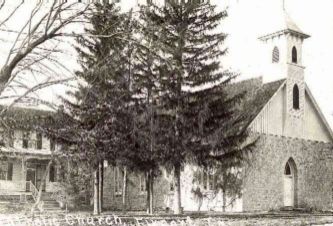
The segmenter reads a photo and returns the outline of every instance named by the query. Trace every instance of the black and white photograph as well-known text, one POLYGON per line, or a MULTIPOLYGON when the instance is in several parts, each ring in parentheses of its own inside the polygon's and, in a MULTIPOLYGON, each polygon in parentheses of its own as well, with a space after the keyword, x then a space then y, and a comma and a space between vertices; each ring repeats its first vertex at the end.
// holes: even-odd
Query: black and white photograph
POLYGON ((333 0, 76 0, 0 0, 0 226, 278 226, 333 226, 333 0))

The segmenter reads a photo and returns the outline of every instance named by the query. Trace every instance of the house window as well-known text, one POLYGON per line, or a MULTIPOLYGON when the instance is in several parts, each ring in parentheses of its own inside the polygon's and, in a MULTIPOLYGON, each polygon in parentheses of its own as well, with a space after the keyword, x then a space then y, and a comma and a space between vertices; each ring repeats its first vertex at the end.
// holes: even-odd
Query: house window
POLYGON ((295 84, 293 88, 293 108, 296 110, 300 109, 299 108, 299 89, 297 85, 295 84))
POLYGON ((121 173, 119 167, 115 167, 114 170, 115 190, 116 195, 118 195, 122 194, 121 183, 121 173))
POLYGON ((146 184, 146 177, 144 175, 140 175, 139 177, 140 183, 140 192, 146 192, 147 191, 146 184))
POLYGON ((27 149, 29 145, 29 141, 30 133, 28 132, 23 132, 22 145, 23 148, 27 149))
POLYGON ((55 140, 51 138, 50 141, 50 150, 53 151, 55 150, 55 140))
POLYGON ((0 161, 0 180, 7 180, 11 181, 12 180, 13 170, 13 163, 5 161, 0 161))
POLYGON ((8 133, 8 146, 10 147, 14 147, 14 131, 13 130, 9 130, 8 133))
POLYGON ((42 133, 37 133, 36 136, 36 148, 39 150, 43 149, 42 148, 42 133))
POLYGON ((278 63, 279 61, 279 56, 280 58, 279 54, 280 56, 279 49, 276 47, 274 47, 272 55, 272 63, 278 63))
POLYGON ((297 50, 295 46, 292 48, 292 63, 298 64, 297 63, 298 59, 297 58, 297 50))

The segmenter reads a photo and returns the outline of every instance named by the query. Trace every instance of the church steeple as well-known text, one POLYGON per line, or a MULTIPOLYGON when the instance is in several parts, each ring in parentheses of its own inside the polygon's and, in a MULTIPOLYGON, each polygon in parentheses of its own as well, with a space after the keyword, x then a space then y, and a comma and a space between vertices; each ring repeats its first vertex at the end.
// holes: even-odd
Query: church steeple
POLYGON ((286 81, 286 110, 287 116, 286 123, 286 127, 290 127, 287 131, 293 131, 294 134, 288 134, 291 136, 297 136, 302 137, 303 133, 303 126, 305 98, 305 89, 304 72, 305 68, 302 62, 302 52, 304 40, 310 37, 299 28, 286 11, 285 0, 278 0, 281 5, 275 11, 270 25, 270 30, 264 35, 259 38, 264 45, 266 59, 263 64, 264 72, 264 78, 273 78, 271 80, 284 78, 286 81))
POLYGON ((281 3, 281 7, 278 8, 275 15, 273 15, 272 21, 269 21, 269 29, 264 35, 258 38, 267 45, 266 46, 272 50, 275 49, 275 54, 279 53, 280 58, 281 56, 281 61, 277 62, 272 60, 272 63, 281 63, 285 65, 289 63, 293 63, 298 65, 302 65, 302 46, 304 40, 310 37, 299 28, 286 11, 285 4, 285 0, 277 0, 281 3))

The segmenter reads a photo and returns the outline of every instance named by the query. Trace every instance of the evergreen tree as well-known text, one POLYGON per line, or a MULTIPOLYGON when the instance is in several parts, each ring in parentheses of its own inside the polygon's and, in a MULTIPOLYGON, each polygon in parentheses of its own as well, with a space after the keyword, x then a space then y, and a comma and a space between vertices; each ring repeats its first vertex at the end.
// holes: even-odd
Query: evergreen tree
POLYGON ((149 35, 148 39, 153 41, 155 47, 154 52, 158 57, 157 67, 159 72, 159 97, 157 103, 157 110, 160 131, 163 135, 159 141, 162 147, 160 154, 163 166, 173 171, 175 192, 174 203, 174 212, 177 214, 181 213, 180 180, 181 169, 187 163, 192 163, 202 166, 207 166, 214 161, 221 162, 241 158, 240 145, 246 137, 242 118, 235 113, 235 106, 240 99, 241 95, 232 97, 228 96, 225 87, 236 75, 226 71, 222 71, 221 58, 227 51, 221 47, 227 35, 216 31, 218 27, 227 15, 225 11, 216 12, 216 7, 208 3, 201 3, 194 1, 178 3, 170 0, 163 8, 152 4, 141 10, 142 21, 146 21, 146 26, 142 26, 142 31, 145 36, 149 35))
POLYGON ((94 172, 94 214, 100 213, 102 205, 103 187, 102 174, 104 160, 107 160, 111 165, 116 165, 118 161, 123 159, 124 153, 128 150, 132 150, 132 136, 133 125, 132 109, 133 107, 129 83, 130 75, 130 71, 128 54, 129 48, 128 35, 130 31, 129 25, 130 15, 126 14, 121 14, 114 4, 103 3, 103 4, 96 3, 87 14, 87 19, 90 23, 85 30, 86 35, 77 39, 77 49, 81 70, 76 72, 80 82, 79 89, 75 92, 69 92, 71 99, 64 99, 64 109, 56 115, 54 126, 49 129, 49 135, 69 148, 64 149, 69 156, 84 164, 88 164, 94 172))
POLYGON ((138 149, 136 153, 136 159, 133 163, 137 166, 136 170, 146 175, 147 207, 147 213, 152 214, 153 212, 153 190, 154 180, 159 174, 160 152, 159 137, 163 136, 158 127, 158 119, 156 110, 159 92, 158 69, 157 71, 156 62, 157 58, 151 53, 155 50, 152 41, 145 39, 150 37, 144 34, 141 36, 140 45, 136 45, 135 64, 133 78, 133 90, 136 94, 136 97, 138 101, 137 112, 139 119, 137 122, 138 128, 138 132, 137 137, 140 138, 138 144, 138 149))

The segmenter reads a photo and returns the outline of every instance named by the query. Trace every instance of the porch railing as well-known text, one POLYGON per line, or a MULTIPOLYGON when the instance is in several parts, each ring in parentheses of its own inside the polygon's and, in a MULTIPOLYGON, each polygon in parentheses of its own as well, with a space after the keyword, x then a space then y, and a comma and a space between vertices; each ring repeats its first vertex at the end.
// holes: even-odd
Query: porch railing
POLYGON ((26 186, 27 190, 29 190, 32 194, 33 199, 36 201, 38 196, 39 191, 38 190, 34 184, 30 181, 26 181, 26 186))

